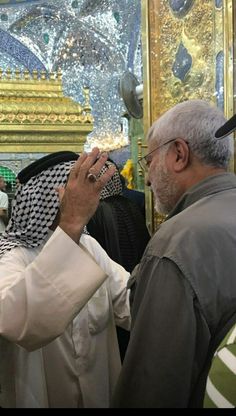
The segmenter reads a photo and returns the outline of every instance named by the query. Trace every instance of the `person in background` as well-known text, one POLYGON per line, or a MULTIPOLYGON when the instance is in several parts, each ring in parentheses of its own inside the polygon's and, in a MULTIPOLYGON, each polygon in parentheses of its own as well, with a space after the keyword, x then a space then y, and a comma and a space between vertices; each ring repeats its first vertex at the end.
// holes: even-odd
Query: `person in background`
POLYGON ((94 215, 87 224, 87 228, 89 232, 102 246, 107 252, 111 258, 123 266, 130 273, 139 262, 150 238, 144 219, 136 203, 123 195, 123 181, 118 168, 114 162, 109 159, 106 164, 114 167, 115 171, 111 181, 110 180, 102 192, 98 207, 94 215))
MULTIPOLYGON (((123 194, 123 182, 117 166, 110 158, 106 163, 112 166, 116 169, 111 181, 107 184, 102 193, 98 207, 94 215, 87 225, 88 232, 97 240, 107 253, 111 259, 122 265, 130 273, 139 262, 142 256, 150 237, 149 233, 146 226, 144 217, 141 213, 139 208, 135 202, 127 198, 123 194)), ((117 333, 121 357, 122 362, 123 361, 129 340, 129 332, 117 325, 117 333)))
POLYGON ((122 195, 135 202, 139 208, 144 218, 146 217, 145 210, 145 196, 144 192, 139 191, 134 189, 130 189, 127 187, 125 178, 120 174, 123 187, 122 195))
MULTIPOLYGON (((236 309, 235 311, 235 315, 232 320, 234 323, 214 354, 207 380, 204 402, 204 408, 236 408, 236 309)), ((233 115, 226 123, 218 129, 215 135, 219 140, 236 130, 236 115, 233 115)))
POLYGON ((6 184, 4 179, 3 176, 0 176, 0 236, 4 231, 8 222, 8 205, 9 201, 8 200, 8 196, 6 192, 6 184))
POLYGON ((211 367, 207 378, 206 391, 204 401, 204 408, 236 408, 236 369, 235 365, 236 359, 236 325, 235 323, 219 346, 216 351, 213 358, 211 367))
POLYGON ((151 186, 154 195, 156 212, 169 215, 149 242, 139 265, 134 271, 128 285, 135 288, 131 311, 132 321, 130 341, 112 402, 112 407, 141 408, 184 408, 203 407, 203 403, 207 376, 214 351, 212 347, 219 335, 225 332, 235 311, 236 299, 236 281, 235 277, 236 263, 235 249, 236 245, 236 176, 228 171, 233 147, 232 138, 217 139, 214 134, 226 120, 221 111, 203 100, 190 100, 178 104, 165 113, 152 125, 147 135, 148 153, 139 162, 143 168, 147 170, 147 184, 151 186))
POLYGON ((98 158, 98 149, 94 149, 89 155, 84 154, 80 156, 72 152, 57 152, 46 156, 29 165, 18 174, 18 184, 12 208, 12 215, 7 228, 0 241, 0 307, 1 311, 0 328, 0 407, 45 408, 108 407, 121 366, 115 325, 120 325, 128 330, 130 326, 129 295, 126 287, 129 274, 119 265, 111 260, 99 244, 88 234, 84 226, 95 211, 104 185, 108 185, 115 170, 105 165, 107 155, 102 155, 98 158))

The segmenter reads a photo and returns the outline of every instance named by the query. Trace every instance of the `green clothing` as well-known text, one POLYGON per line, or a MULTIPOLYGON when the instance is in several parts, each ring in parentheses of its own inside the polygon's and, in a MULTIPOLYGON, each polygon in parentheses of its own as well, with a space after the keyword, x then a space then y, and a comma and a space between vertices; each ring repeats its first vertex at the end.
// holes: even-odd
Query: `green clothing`
POLYGON ((232 408, 236 407, 236 323, 226 336, 218 348, 214 356, 207 381, 206 392, 204 402, 204 408, 232 408))

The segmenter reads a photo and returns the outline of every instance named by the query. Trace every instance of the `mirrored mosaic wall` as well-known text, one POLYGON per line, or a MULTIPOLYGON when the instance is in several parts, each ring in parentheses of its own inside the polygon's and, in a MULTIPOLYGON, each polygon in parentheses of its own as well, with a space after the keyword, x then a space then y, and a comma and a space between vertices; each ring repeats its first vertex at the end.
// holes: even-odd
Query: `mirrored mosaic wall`
MULTIPOLYGON (((0 67, 5 71, 9 68, 14 71, 18 67, 22 72, 26 69, 30 71, 34 70, 52 72, 62 70, 62 76, 64 94, 79 102, 83 102, 83 87, 90 87, 90 100, 94 122, 94 130, 89 136, 87 143, 88 149, 91 142, 113 140, 118 142, 122 139, 120 135, 122 128, 122 115, 125 110, 123 102, 119 95, 118 88, 118 82, 124 71, 129 70, 134 73, 142 83, 142 63, 140 33, 141 7, 141 0, 55 0, 43 1, 29 0, 7 1, 1 0, 0 5, 0 67)), ((121 145, 127 144, 125 140, 121 145)), ((117 143, 114 147, 119 147, 117 143)))

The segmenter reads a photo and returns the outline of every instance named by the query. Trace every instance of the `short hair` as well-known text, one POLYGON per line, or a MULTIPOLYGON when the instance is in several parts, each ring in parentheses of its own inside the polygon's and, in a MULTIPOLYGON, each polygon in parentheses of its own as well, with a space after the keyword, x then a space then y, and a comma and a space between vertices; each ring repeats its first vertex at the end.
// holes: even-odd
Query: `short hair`
POLYGON ((154 122, 148 133, 148 141, 156 140, 160 144, 173 138, 178 138, 187 139, 190 149, 194 154, 202 163, 218 167, 227 168, 232 154, 232 146, 233 144, 232 137, 227 136, 223 139, 217 139, 215 136, 216 131, 226 122, 223 112, 218 108, 203 100, 190 100, 179 103, 162 115, 159 119, 154 122))

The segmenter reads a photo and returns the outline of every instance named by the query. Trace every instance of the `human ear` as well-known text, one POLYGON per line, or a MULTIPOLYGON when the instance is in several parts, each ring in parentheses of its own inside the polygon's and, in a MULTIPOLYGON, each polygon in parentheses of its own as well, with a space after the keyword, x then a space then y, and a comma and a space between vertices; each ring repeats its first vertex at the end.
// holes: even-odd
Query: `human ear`
POLYGON ((183 171, 188 165, 190 161, 190 152, 188 144, 184 139, 176 139, 174 143, 174 162, 173 167, 176 173, 183 171))

